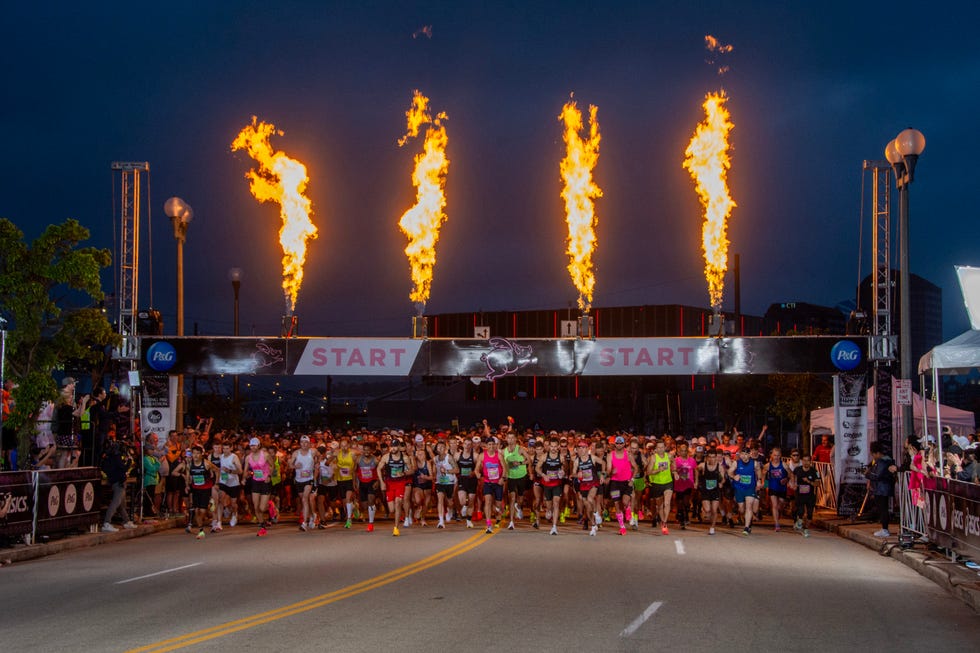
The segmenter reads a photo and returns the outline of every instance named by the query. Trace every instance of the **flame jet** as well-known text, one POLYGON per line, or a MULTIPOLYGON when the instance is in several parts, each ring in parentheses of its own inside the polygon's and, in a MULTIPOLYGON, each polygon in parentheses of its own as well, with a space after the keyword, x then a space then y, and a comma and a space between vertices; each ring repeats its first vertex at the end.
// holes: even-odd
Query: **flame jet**
POLYGON ((429 125, 425 132, 423 151, 415 156, 415 167, 412 178, 417 191, 416 204, 402 215, 398 226, 410 241, 404 250, 410 263, 413 288, 409 297, 416 305, 418 316, 422 315, 430 294, 434 266, 436 261, 435 248, 438 241, 440 227, 447 218, 444 209, 446 205, 445 186, 449 163, 446 153, 448 138, 443 122, 448 119, 444 111, 433 118, 429 111, 429 99, 416 90, 411 107, 406 113, 407 123, 407 133, 397 141, 400 148, 416 136, 424 125, 429 125))
POLYGON ((317 238, 317 229, 311 220, 312 210, 311 200, 304 195, 309 179, 305 165, 279 151, 274 151, 269 141, 272 134, 283 135, 271 123, 259 122, 253 115, 251 124, 244 127, 230 146, 233 151, 244 149, 260 165, 246 173, 251 193, 260 202, 274 201, 279 204, 282 223, 279 233, 279 240, 283 250, 282 266, 283 270, 282 286, 284 290, 287 314, 292 315, 303 278, 308 239, 317 238))
POLYGON ((561 195, 565 202, 566 220, 568 227, 567 252, 570 261, 568 267, 573 283, 579 293, 578 307, 586 313, 591 307, 595 282, 593 271, 592 256, 596 246, 595 227, 597 223, 594 206, 594 199, 602 197, 602 192, 592 178, 592 172, 598 160, 600 139, 596 105, 589 105, 589 126, 587 139, 580 135, 584 127, 582 114, 574 101, 568 101, 558 118, 564 125, 564 139, 566 146, 566 155, 559 166, 564 186, 561 195))
POLYGON ((712 310, 717 314, 721 311, 729 242, 727 238, 727 220, 736 204, 730 196, 727 184, 727 172, 731 165, 729 154, 730 146, 727 137, 734 126, 729 119, 729 113, 725 105, 728 99, 723 90, 716 93, 708 93, 703 104, 706 117, 697 127, 686 150, 683 167, 688 170, 695 183, 700 202, 704 209, 704 222, 702 232, 702 246, 705 262, 705 272, 712 310))

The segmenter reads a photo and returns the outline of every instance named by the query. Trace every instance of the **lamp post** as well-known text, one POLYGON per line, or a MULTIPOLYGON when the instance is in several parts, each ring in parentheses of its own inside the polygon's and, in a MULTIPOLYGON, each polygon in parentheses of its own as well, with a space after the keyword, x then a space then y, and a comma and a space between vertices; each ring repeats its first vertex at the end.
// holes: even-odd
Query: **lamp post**
MULTIPOLYGON (((235 338, 239 336, 239 294, 242 276, 242 269, 238 267, 231 267, 228 272, 228 277, 232 284, 234 295, 234 308, 233 312, 234 334, 235 338)), ((239 377, 237 374, 233 376, 233 403, 236 413, 235 418, 236 426, 238 422, 239 402, 240 398, 239 377)))
MULTIPOLYGON (((909 225, 910 221, 909 200, 909 188, 914 178, 914 173, 918 157, 925 148, 925 137, 917 130, 909 128, 899 133, 897 137, 886 146, 884 155, 895 171, 896 187, 899 192, 899 257, 900 275, 899 279, 900 331, 900 379, 911 383, 912 376, 910 312, 909 297, 910 292, 909 271, 909 225)), ((909 435, 914 434, 913 409, 911 404, 901 406, 902 440, 909 435)))
MULTIPOLYGON (((179 197, 172 197, 164 203, 164 212, 171 220, 177 247, 177 264, 176 268, 177 298, 176 335, 181 338, 184 334, 184 286, 183 263, 183 249, 189 224, 193 217, 193 209, 179 197)), ((183 427, 185 404, 183 386, 183 374, 177 374, 177 400, 176 423, 175 427, 179 432, 183 427)))

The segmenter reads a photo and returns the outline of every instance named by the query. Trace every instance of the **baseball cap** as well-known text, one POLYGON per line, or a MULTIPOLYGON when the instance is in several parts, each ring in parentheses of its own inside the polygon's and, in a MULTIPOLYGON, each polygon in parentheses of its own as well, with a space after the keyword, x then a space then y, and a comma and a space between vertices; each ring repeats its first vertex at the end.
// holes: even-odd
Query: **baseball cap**
POLYGON ((249 444, 251 446, 259 446, 260 442, 258 438, 254 437, 250 439, 249 444))
POLYGON ((490 443, 494 444, 498 444, 499 442, 498 438, 494 436, 491 436, 488 441, 490 443))
POLYGON ((588 442, 584 440, 579 440, 578 442, 578 446, 582 447, 586 447, 588 446, 588 442))
POLYGON ((310 437, 306 435, 304 435, 300 438, 300 442, 310 442, 310 437))
POLYGON ((414 439, 415 443, 420 443, 424 442, 424 436, 420 434, 417 434, 414 439))
POLYGON ((67 387, 67 386, 76 384, 76 380, 72 377, 71 376, 67 376, 63 378, 61 383, 62 387, 67 387))
POLYGON ((625 438, 622 436, 617 436, 615 439, 614 443, 617 444, 625 444, 625 438))

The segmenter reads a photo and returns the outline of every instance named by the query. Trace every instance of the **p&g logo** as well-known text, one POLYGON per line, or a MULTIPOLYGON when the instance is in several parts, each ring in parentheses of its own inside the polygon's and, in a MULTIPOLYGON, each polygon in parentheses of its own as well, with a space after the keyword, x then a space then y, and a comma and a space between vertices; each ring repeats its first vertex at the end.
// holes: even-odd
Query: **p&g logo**
POLYGON ((856 368, 860 364, 862 355, 859 347, 854 342, 847 340, 841 340, 834 345, 831 351, 831 357, 833 365, 839 370, 844 371, 850 371, 856 368))
POLYGON ((176 362, 176 352, 173 346, 167 342, 159 341, 150 346, 146 354, 146 361, 150 368, 159 372, 166 372, 172 368, 176 362))

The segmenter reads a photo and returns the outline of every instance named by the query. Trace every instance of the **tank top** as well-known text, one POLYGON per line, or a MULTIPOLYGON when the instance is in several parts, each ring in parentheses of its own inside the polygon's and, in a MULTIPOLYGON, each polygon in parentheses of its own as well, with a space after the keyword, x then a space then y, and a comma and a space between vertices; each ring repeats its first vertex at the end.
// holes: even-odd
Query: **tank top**
POLYGON ((655 484, 669 484, 672 480, 672 476, 670 468, 670 459, 669 454, 665 453, 661 457, 655 453, 653 454, 654 466, 654 470, 650 477, 650 481, 655 484))
POLYGON ((300 483, 306 483, 313 481, 314 471, 314 457, 311 449, 304 454, 301 449, 295 456, 294 463, 294 474, 295 482, 300 483))
POLYGON ((349 450, 346 454, 339 450, 337 456, 338 476, 340 481, 348 481, 353 480, 353 469, 354 465, 353 452, 349 450))
POLYGON ((190 483, 192 488, 196 490, 209 490, 213 485, 213 476, 203 462, 196 464, 192 461, 189 466, 190 483))
POLYGON ((267 456, 263 455, 263 451, 258 451, 257 455, 249 454, 248 459, 249 466, 252 471, 252 477, 255 482, 271 482, 271 470, 267 456))
POLYGON ((677 477, 675 481, 675 491, 682 492, 694 487, 694 473, 697 466, 696 460, 692 457, 686 458, 675 458, 674 462, 674 466, 677 477))
POLYGON ((475 459, 472 452, 468 456, 464 453, 460 453, 457 459, 457 463, 459 468, 459 476, 472 476, 475 466, 475 459))
POLYGON ((745 461, 739 459, 736 463, 736 477, 733 484, 743 489, 751 489, 755 487, 757 481, 755 467, 755 463, 753 460, 745 461))
POLYGON ((632 480, 632 467, 630 461, 629 453, 624 451, 622 456, 618 456, 616 452, 614 451, 609 454, 610 466, 610 476, 611 480, 619 482, 624 482, 632 480))
POLYGON ((543 460, 542 469, 543 474, 541 480, 542 485, 548 487, 553 487, 559 485, 564 475, 562 459, 561 455, 555 459, 548 456, 543 460))
POLYGON ((416 464, 416 468, 414 472, 414 485, 423 489, 431 488, 432 479, 425 480, 421 478, 423 475, 432 477, 429 468, 429 462, 426 458, 424 462, 416 464))
POLYGON ((222 454, 219 461, 219 482, 228 487, 238 487, 241 483, 238 475, 235 471, 235 463, 237 458, 233 452, 226 455, 222 454))
POLYGON ((357 467, 357 472, 358 478, 361 483, 372 483, 377 477, 377 459, 372 456, 370 458, 363 456, 358 460, 357 467))
POLYGON ((447 453, 441 460, 437 456, 435 460, 436 474, 436 483, 440 485, 451 485, 456 483, 456 476, 453 472, 453 466, 450 457, 447 453))
POLYGON ((509 447, 504 449, 504 458, 508 464, 508 468, 507 472, 508 478, 517 479, 527 476, 527 468, 524 457, 518 444, 512 452, 509 447))
POLYGON ((705 463, 704 472, 699 476, 698 483, 700 489, 706 491, 711 491, 716 489, 719 487, 721 478, 721 467, 717 463, 713 470, 708 467, 707 463, 705 463))
POLYGON ((779 465, 775 466, 770 462, 768 471, 767 486, 770 490, 778 491, 785 491, 786 485, 782 482, 788 480, 788 476, 787 471, 784 467, 782 461, 780 461, 779 465))
POLYGON ((389 479, 397 481, 406 481, 405 475, 407 467, 404 454, 399 454, 400 458, 396 459, 390 454, 387 464, 387 472, 389 479))
POLYGON ((577 461, 580 484, 580 490, 588 490, 596 486, 598 482, 595 465, 591 455, 587 455, 584 459, 576 457, 577 461))
POLYGON ((642 451, 638 451, 633 454, 633 458, 636 466, 636 470, 635 474, 634 479, 638 478, 642 478, 644 468, 643 455, 642 451))
POLYGON ((501 464, 499 452, 491 456, 489 452, 485 452, 483 459, 483 478, 484 482, 494 483, 499 484, 501 477, 501 464))
POLYGON ((320 473, 319 484, 328 487, 333 487, 337 485, 337 482, 335 476, 335 470, 333 464, 322 459, 319 464, 319 471, 320 473))

